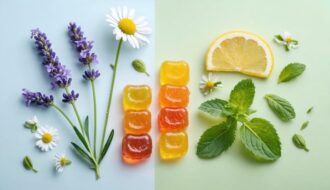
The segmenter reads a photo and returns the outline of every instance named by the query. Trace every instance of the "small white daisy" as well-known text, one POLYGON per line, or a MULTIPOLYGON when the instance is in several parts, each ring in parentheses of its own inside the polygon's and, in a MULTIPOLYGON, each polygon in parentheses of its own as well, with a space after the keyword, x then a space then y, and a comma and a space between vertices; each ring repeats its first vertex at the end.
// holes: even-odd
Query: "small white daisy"
POLYGON ((64 169, 64 167, 71 164, 71 161, 67 158, 65 154, 56 154, 55 157, 55 167, 57 172, 62 173, 64 169))
POLYGON ((45 151, 46 152, 50 150, 51 150, 57 146, 58 137, 58 133, 57 129, 51 128, 47 129, 42 127, 38 129, 36 135, 35 133, 35 137, 39 140, 37 140, 36 145, 41 151, 45 151))
POLYGON ((148 27, 148 22, 144 20, 146 19, 143 17, 134 18, 135 10, 133 9, 129 9, 126 7, 118 7, 117 9, 113 8, 109 9, 111 10, 111 14, 106 15, 107 19, 106 20, 113 29, 113 33, 116 37, 116 41, 121 39, 125 42, 126 41, 128 41, 133 48, 139 48, 142 44, 146 43, 150 43, 149 39, 147 39, 146 35, 150 35, 151 33, 151 29, 152 28, 148 27))
POLYGON ((221 81, 216 81, 213 77, 212 73, 208 73, 208 75, 203 75, 201 80, 200 81, 200 89, 205 96, 214 91, 217 87, 221 86, 221 81))
POLYGON ((284 46, 287 51, 292 50, 290 49, 295 49, 299 47, 299 42, 297 40, 293 39, 291 34, 288 32, 284 32, 278 35, 275 35, 275 36, 274 40, 279 44, 284 46))

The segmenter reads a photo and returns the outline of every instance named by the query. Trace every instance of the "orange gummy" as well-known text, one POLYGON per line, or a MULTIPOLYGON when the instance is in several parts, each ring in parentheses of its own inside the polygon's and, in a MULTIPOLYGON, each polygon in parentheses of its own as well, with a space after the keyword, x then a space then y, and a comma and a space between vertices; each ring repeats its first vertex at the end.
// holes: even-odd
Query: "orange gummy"
POLYGON ((124 136, 122 143, 122 158, 125 163, 131 164, 135 164, 143 161, 150 157, 150 156, 152 152, 152 142, 151 138, 148 134, 140 135, 134 135, 128 134, 124 136))
POLYGON ((164 86, 161 86, 159 94, 159 102, 161 107, 187 107, 187 106, 189 102, 189 91, 187 87, 185 86, 166 85, 162 85, 164 86))
POLYGON ((158 125, 160 132, 165 132, 182 131, 187 128, 189 122, 188 119, 188 113, 186 109, 184 108, 170 108, 166 107, 161 109, 158 115, 158 125))
POLYGON ((188 147, 188 138, 186 132, 164 132, 166 133, 161 133, 159 141, 159 151, 161 159, 166 160, 171 160, 178 159, 182 157, 187 153, 188 147))
POLYGON ((150 130, 151 126, 151 115, 149 111, 147 110, 135 111, 137 110, 127 110, 124 115, 124 129, 126 134, 137 134, 135 135, 147 133, 150 130))
POLYGON ((162 85, 167 84, 178 85, 183 86, 188 84, 189 80, 189 65, 184 61, 166 61, 161 65, 160 72, 160 84, 162 85))
POLYGON ((145 85, 128 85, 124 88, 123 97, 123 106, 124 110, 132 109, 133 110, 143 110, 148 109, 148 108, 151 103, 151 90, 149 86, 145 85))

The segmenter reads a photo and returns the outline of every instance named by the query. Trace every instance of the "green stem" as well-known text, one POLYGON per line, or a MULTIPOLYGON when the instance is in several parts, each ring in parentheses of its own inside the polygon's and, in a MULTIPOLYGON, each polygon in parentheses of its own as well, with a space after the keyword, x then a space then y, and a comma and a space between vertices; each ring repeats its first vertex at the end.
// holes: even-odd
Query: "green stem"
MULTIPOLYGON (((72 101, 71 104, 73 108, 78 121, 83 134, 84 134, 85 137, 85 134, 83 126, 80 115, 79 114, 76 106, 74 101, 72 101)), ((65 90, 67 94, 70 94, 68 87, 65 87, 65 90)))
MULTIPOLYGON (((96 145, 97 135, 97 109, 96 96, 96 92, 95 87, 94 80, 89 81, 91 82, 92 90, 93 98, 94 120, 94 145, 93 143, 94 147, 94 156, 96 159, 96 147, 97 143, 96 145)), ((89 68, 91 71, 91 67, 89 64, 89 68)))
POLYGON ((116 76, 117 67, 119 58, 120 51, 122 44, 123 40, 121 38, 118 44, 116 56, 115 61, 115 63, 113 67, 113 73, 112 77, 111 86, 110 88, 108 100, 106 114, 103 131, 101 143, 100 150, 100 156, 102 151, 103 150, 105 137, 106 132, 109 118, 111 104, 112 100, 114 85, 115 80, 116 76))
POLYGON ((55 109, 60 113, 61 113, 62 116, 69 122, 72 127, 74 127, 74 125, 70 118, 69 118, 67 114, 65 114, 65 112, 55 104, 54 103, 50 105, 55 109))

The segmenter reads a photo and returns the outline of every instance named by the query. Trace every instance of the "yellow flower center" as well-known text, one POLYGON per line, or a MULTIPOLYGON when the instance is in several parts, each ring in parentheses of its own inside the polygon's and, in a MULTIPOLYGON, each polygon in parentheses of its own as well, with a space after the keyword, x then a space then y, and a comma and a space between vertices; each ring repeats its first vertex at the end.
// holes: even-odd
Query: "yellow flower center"
POLYGON ((292 37, 288 37, 286 40, 287 43, 289 43, 293 40, 292 37))
POLYGON ((47 144, 51 142, 53 138, 52 135, 53 134, 48 133, 44 133, 42 136, 42 141, 47 144))
POLYGON ((120 20, 118 24, 119 29, 124 33, 128 35, 132 35, 135 34, 136 30, 136 25, 133 21, 133 20, 126 18, 124 18, 120 20))
POLYGON ((61 166, 65 166, 67 162, 66 159, 62 157, 60 160, 60 164, 61 166))
POLYGON ((214 88, 215 83, 212 81, 207 81, 206 86, 207 89, 211 89, 214 88))

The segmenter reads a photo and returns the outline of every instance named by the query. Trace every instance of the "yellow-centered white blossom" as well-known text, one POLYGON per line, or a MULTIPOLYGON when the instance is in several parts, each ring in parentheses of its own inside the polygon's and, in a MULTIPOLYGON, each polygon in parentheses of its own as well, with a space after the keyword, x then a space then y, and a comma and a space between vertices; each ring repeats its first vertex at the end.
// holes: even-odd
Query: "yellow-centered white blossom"
POLYGON ((106 20, 113 29, 113 33, 115 36, 117 41, 118 40, 122 39, 125 43, 125 41, 128 41, 133 48, 140 48, 142 44, 149 43, 150 43, 149 39, 145 36, 147 36, 151 34, 151 29, 148 25, 148 23, 145 19, 144 17, 139 17, 135 18, 135 9, 129 9, 126 7, 120 7, 116 8, 111 8, 111 13, 106 15, 107 19, 106 20))
POLYGON ((66 168, 66 166, 71 164, 71 161, 67 158, 65 154, 59 154, 59 153, 55 155, 55 167, 57 172, 62 173, 64 169, 65 166, 66 168))
POLYGON ((286 50, 288 51, 292 49, 295 49, 299 47, 299 42, 293 38, 291 34, 288 32, 282 32, 281 34, 277 35, 275 35, 275 39, 274 37, 275 42, 285 47, 286 50))
POLYGON ((50 150, 51 150, 57 146, 58 137, 58 133, 57 129, 51 128, 47 128, 41 127, 43 128, 39 128, 36 133, 35 136, 37 139, 36 146, 42 151, 46 152, 50 150))
POLYGON ((208 75, 203 75, 201 80, 200 81, 200 89, 204 95, 207 95, 214 91, 217 87, 221 86, 222 83, 221 82, 214 79, 212 73, 208 73, 208 75))

